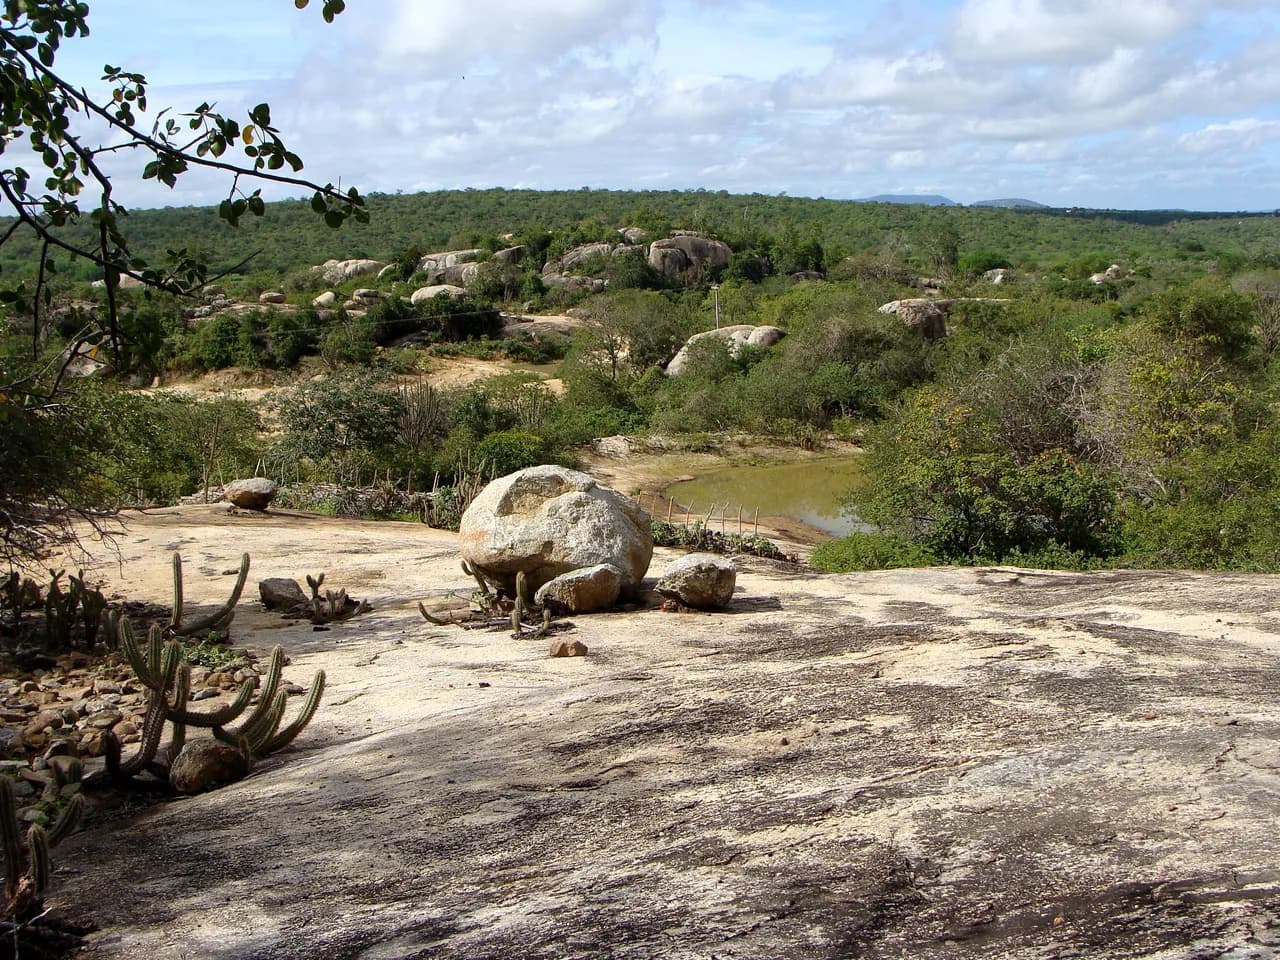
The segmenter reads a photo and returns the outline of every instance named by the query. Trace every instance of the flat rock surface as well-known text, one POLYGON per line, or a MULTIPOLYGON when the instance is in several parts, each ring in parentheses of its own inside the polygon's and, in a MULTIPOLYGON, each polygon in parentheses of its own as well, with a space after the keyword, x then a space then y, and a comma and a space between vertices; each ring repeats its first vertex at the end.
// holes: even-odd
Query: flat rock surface
MULTIPOLYGON (((84 956, 174 958, 779 958, 1268 957, 1280 955, 1280 579, 1260 576, 1135 572, 1075 574, 1006 569, 935 569, 832 576, 741 557, 737 594, 726 612, 669 614, 653 608, 573 618, 588 657, 549 659, 546 641, 426 624, 414 609, 421 597, 471 589, 451 535, 404 523, 364 524, 293 515, 237 516, 215 507, 187 507, 134 518, 119 551, 90 569, 136 599, 166 601, 169 549, 183 550, 191 604, 218 602, 241 550, 252 552, 254 579, 327 571, 328 581, 372 602, 375 611, 323 632, 283 623, 246 596, 231 630, 238 643, 285 646, 293 660, 286 677, 303 682, 323 666, 330 683, 317 717, 291 748, 263 762, 240 784, 128 815, 100 815, 55 851, 54 909, 98 920, 84 956)), ((658 549, 654 570, 678 554, 658 549)))

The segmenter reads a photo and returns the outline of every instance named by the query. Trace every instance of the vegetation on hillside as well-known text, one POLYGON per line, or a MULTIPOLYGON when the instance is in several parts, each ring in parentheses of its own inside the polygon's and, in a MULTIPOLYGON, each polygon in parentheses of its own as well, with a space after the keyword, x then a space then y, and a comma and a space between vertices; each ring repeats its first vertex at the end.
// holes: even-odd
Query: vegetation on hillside
MULTIPOLYGON (((538 462, 574 463, 583 443, 617 433, 707 434, 734 430, 812 448, 834 435, 866 444, 868 470, 850 502, 878 531, 822 546, 814 561, 829 569, 934 562, 1002 562, 1065 566, 1116 564, 1276 569, 1280 562, 1272 518, 1279 503, 1274 353, 1280 342, 1279 220, 1269 217, 1132 218, 999 209, 929 208, 700 193, 493 191, 369 198, 373 224, 321 240, 288 203, 236 233, 221 233, 210 211, 151 211, 132 217, 138 243, 165 243, 172 232, 204 239, 211 262, 234 262, 251 245, 263 254, 223 285, 255 307, 193 311, 191 300, 156 292, 121 291, 122 360, 113 370, 65 383, 74 420, 56 448, 37 451, 63 480, 67 500, 93 507, 164 501, 256 468, 292 481, 348 484, 375 477, 395 488, 438 491, 538 462), (568 272, 606 281, 604 293, 544 283, 544 264, 585 242, 618 241, 627 226, 654 239, 683 228, 724 240, 732 250, 727 267, 670 278, 640 256, 587 257, 568 272), (289 387, 268 406, 123 390, 158 377, 228 369, 264 371, 289 387), (555 363, 564 390, 552 393, 534 374, 513 374, 465 387, 421 386, 437 357, 461 355, 555 363), (700 340, 679 378, 662 369, 689 336, 714 326, 717 306, 722 324, 776 325, 787 334, 776 347, 731 349, 721 340, 700 340), (409 299, 436 278, 417 271, 423 254, 450 248, 478 249, 464 298, 409 299), (950 335, 932 341, 880 305, 922 295, 923 278, 944 282, 950 335), (505 335, 502 314, 568 310, 584 321, 573 335, 505 335), (333 285, 309 267, 333 257, 373 256, 397 269, 333 285), (288 304, 258 308, 258 292, 283 289, 288 304), (335 307, 311 306, 325 289, 335 292, 335 307), (358 287, 374 287, 378 299, 350 300, 358 287)), ((60 274, 58 321, 36 335, 11 311, 3 344, 9 369, 53 364, 98 303, 89 272, 60 274)), ((0 249, 22 271, 14 241, 0 249)))

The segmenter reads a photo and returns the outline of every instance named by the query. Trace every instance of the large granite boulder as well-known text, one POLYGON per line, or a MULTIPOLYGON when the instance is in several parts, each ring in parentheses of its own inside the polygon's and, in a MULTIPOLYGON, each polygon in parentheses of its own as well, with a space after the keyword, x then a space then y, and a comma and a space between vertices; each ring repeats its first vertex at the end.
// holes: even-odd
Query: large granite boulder
POLYGON ((450 284, 436 284, 416 289, 410 297, 411 304, 417 305, 439 295, 444 294, 453 299, 460 299, 466 297, 466 291, 464 287, 450 284))
POLYGON ((611 564, 599 564, 591 567, 582 568, 563 574, 544 584, 537 590, 534 599, 537 606, 545 606, 558 613, 577 614, 594 612, 608 609, 616 603, 620 595, 623 577, 621 572, 611 564))
POLYGON ((417 266, 417 271, 430 274, 444 271, 459 264, 473 261, 484 252, 478 248, 430 253, 422 257, 417 266))
POLYGON ((689 265, 684 269, 693 269, 701 272, 724 269, 728 265, 732 251, 724 242, 689 234, 682 234, 654 241, 650 246, 649 252, 650 264, 656 270, 668 276, 679 260, 662 251, 680 251, 689 265))
POLYGON ((387 264, 371 259, 350 259, 341 261, 332 259, 327 261, 322 265, 311 268, 315 272, 321 272, 325 284, 336 285, 355 278, 379 273, 387 264))
POLYGON ((550 260, 545 264, 542 271, 544 275, 568 273, 581 265, 592 257, 602 256, 609 256, 614 250, 614 244, 606 242, 598 242, 578 246, 568 251, 559 258, 550 260))
POLYGON ((743 324, 723 327, 697 334, 690 338, 666 367, 667 376, 681 376, 685 371, 695 344, 701 341, 711 339, 723 340, 727 345, 731 353, 736 356, 744 347, 771 347, 780 341, 785 334, 780 328, 768 325, 756 326, 743 324))
POLYGON ((732 562, 716 554, 696 553, 677 558, 667 566, 655 589, 664 596, 677 600, 687 606, 702 609, 718 609, 726 606, 731 599, 736 583, 736 570, 732 562))
POLYGON ((223 488, 223 498, 237 507, 265 511, 278 492, 278 485, 270 479, 260 477, 233 481, 223 488))
POLYGON ((558 466, 547 465, 528 468, 490 482, 462 515, 459 532, 460 553, 486 580, 513 594, 517 574, 524 571, 531 591, 569 571, 609 563, 622 574, 621 590, 630 591, 638 588, 652 559, 653 545, 650 517, 636 502, 599 483, 586 474, 558 466))

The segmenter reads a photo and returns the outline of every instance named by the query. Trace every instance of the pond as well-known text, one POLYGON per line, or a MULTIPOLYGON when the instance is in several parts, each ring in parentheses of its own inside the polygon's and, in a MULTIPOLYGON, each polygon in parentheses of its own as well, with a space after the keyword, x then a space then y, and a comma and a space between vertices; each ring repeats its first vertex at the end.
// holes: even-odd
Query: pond
POLYGON ((779 516, 797 520, 836 536, 843 536, 868 527, 855 517, 842 511, 841 502, 862 466, 859 456, 762 465, 733 467, 709 473, 696 479, 674 484, 665 492, 681 506, 705 514, 713 504, 728 505, 726 512, 735 516, 738 506, 742 505, 744 517, 753 518, 758 507, 760 516, 779 516))

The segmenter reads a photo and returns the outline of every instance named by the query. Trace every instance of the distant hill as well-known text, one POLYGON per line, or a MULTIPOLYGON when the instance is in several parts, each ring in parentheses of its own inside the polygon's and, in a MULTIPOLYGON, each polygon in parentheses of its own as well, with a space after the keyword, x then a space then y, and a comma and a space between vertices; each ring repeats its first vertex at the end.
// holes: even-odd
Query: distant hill
POLYGON ((1006 208, 1018 208, 1049 209, 1048 205, 1043 204, 1032 200, 1020 198, 1003 198, 976 202, 969 205, 975 207, 1006 208))
POLYGON ((938 195, 878 195, 867 198, 860 202, 903 204, 911 204, 933 206, 960 206, 956 202, 944 196, 938 195))

